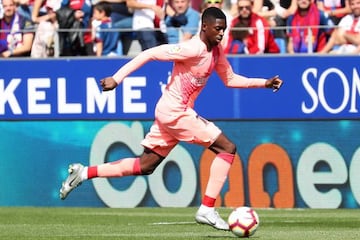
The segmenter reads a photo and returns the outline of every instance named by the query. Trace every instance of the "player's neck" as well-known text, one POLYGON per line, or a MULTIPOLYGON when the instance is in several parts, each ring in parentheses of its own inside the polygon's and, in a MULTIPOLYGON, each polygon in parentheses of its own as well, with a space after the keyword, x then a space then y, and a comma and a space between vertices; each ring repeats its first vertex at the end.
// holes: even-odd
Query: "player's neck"
POLYGON ((208 52, 212 51, 213 46, 211 44, 207 39, 204 34, 203 35, 201 31, 200 36, 200 40, 206 45, 207 49, 208 52))

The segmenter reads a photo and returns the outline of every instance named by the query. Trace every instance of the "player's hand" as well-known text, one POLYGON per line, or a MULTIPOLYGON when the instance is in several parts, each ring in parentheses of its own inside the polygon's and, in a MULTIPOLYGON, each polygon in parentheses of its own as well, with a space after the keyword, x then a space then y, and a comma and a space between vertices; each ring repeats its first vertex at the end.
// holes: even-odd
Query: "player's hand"
POLYGON ((117 87, 118 84, 117 83, 114 79, 115 78, 109 77, 107 77, 105 78, 100 81, 100 85, 102 86, 102 90, 104 91, 108 91, 112 90, 117 87))
POLYGON ((274 93, 275 92, 278 91, 281 87, 283 83, 283 82, 279 77, 278 75, 275 76, 269 79, 265 82, 265 86, 268 88, 272 88, 274 93))

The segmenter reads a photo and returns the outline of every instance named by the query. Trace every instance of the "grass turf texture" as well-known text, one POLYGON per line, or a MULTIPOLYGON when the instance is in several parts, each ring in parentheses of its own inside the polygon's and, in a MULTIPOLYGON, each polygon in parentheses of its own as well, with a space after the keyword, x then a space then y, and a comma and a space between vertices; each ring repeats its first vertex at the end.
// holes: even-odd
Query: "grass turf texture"
MULTIPOLYGON (((195 208, 143 208, 121 209, 99 208, 55 208, 1 207, 0 212, 0 239, 4 240, 59 239, 138 239, 237 239, 231 232, 220 231, 208 226, 196 224, 194 220, 195 208)), ((352 209, 321 210, 303 209, 286 210, 270 209, 255 209, 260 216, 260 225, 256 233, 250 239, 278 240, 285 239, 297 240, 314 239, 319 240, 324 239, 328 240, 333 239, 360 239, 360 209, 352 209)), ((222 207, 219 211, 221 216, 226 219, 232 209, 222 207)))

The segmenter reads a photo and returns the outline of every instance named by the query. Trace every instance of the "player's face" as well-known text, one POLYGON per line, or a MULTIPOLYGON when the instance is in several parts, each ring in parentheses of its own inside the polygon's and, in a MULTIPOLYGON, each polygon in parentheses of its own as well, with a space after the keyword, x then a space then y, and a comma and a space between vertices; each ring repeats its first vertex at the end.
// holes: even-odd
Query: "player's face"
POLYGON ((213 21, 205 24, 205 25, 204 29, 208 43, 212 46, 216 46, 217 45, 222 41, 224 34, 224 32, 227 26, 226 25, 226 20, 224 19, 216 19, 213 21))

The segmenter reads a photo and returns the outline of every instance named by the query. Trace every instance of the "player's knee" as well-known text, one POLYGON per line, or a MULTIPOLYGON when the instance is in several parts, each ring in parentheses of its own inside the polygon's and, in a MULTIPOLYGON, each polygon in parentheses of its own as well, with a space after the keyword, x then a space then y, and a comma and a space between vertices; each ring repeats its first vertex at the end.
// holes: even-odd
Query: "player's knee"
POLYGON ((146 162, 141 164, 141 169, 142 175, 151 175, 163 160, 163 158, 161 158, 156 161, 146 162))
POLYGON ((227 145, 225 150, 227 153, 234 154, 235 154, 237 150, 237 148, 235 144, 231 142, 228 144, 227 145))
POLYGON ((211 146, 208 148, 216 153, 218 153, 223 152, 231 154, 235 154, 237 150, 236 146, 233 142, 229 141, 223 141, 221 142, 215 143, 211 146))
POLYGON ((165 157, 163 157, 156 153, 152 150, 146 148, 145 147, 144 152, 140 159, 141 169, 141 174, 144 175, 149 175, 153 173, 159 164, 163 161, 165 157))
POLYGON ((156 167, 156 166, 154 167, 149 166, 142 168, 142 175, 150 175, 155 171, 156 167))

